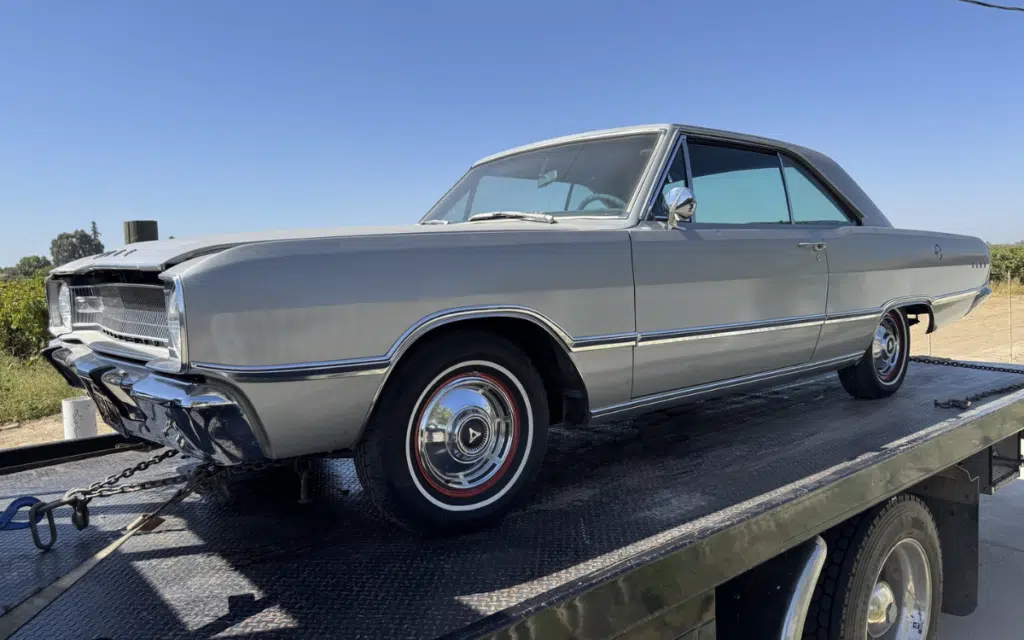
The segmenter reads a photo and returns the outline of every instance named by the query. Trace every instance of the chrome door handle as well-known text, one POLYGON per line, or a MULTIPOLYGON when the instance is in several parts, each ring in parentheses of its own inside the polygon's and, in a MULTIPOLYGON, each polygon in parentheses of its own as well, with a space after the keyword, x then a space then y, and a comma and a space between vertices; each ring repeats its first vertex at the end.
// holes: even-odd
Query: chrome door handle
POLYGON ((804 248, 809 248, 816 252, 822 251, 826 249, 827 245, 825 242, 801 242, 796 246, 804 248))

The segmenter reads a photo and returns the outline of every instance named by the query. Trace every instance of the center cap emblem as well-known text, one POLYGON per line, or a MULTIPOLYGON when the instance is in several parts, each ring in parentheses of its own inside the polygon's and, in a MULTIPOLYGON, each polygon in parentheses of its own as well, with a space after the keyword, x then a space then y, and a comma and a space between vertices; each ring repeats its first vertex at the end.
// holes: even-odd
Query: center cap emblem
POLYGON ((469 452, 475 452, 485 445, 488 439, 487 425, 481 420, 477 419, 473 419, 462 425, 457 436, 464 451, 469 452))

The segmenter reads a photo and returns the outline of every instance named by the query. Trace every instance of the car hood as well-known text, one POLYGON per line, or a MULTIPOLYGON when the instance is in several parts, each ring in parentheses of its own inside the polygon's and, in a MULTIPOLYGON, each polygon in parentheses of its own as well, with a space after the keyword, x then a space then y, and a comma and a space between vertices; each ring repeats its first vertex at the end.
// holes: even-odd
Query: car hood
POLYGON ((225 234, 197 237, 140 242, 77 260, 52 269, 50 273, 56 275, 76 273, 101 269, 117 269, 159 271, 194 257, 245 244, 283 240, 369 235, 386 235, 429 232, 443 229, 445 225, 404 225, 384 227, 344 227, 321 229, 299 229, 225 234))

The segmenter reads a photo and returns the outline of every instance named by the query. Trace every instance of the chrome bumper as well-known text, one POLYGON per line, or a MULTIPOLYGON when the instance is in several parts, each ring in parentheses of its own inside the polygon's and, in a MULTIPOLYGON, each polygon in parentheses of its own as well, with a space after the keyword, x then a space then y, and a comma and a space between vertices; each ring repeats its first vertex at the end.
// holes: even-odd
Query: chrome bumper
POLYGON ((224 465, 233 465, 266 459, 250 419, 231 391, 202 380, 191 380, 158 374, 140 365, 101 355, 82 345, 68 344, 55 340, 41 353, 71 385, 85 390, 95 402, 105 422, 118 432, 168 446, 198 459, 224 465))
POLYGON ((992 289, 987 283, 976 295, 967 313, 969 314, 984 303, 992 294, 992 289))

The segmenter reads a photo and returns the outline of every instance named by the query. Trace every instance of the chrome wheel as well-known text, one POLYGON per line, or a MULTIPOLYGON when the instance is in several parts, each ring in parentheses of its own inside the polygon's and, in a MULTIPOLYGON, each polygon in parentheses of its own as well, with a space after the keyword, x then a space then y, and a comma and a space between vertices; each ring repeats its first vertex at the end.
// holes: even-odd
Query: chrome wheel
POLYGON ((901 640, 926 638, 931 616, 931 572, 927 556, 922 545, 912 538, 906 538, 895 545, 883 562, 870 597, 867 618, 866 638, 874 639, 901 640))
POLYGON ((895 311, 887 314, 876 329, 872 346, 872 352, 875 369, 880 380, 885 383, 895 380, 899 375, 902 362, 903 343, 898 319, 895 311))
POLYGON ((519 427, 519 412, 514 397, 505 384, 488 374, 472 371, 457 374, 441 383, 421 407, 414 419, 411 436, 416 465, 425 480, 437 492, 450 497, 474 497, 490 489, 507 470, 516 450, 519 427))

